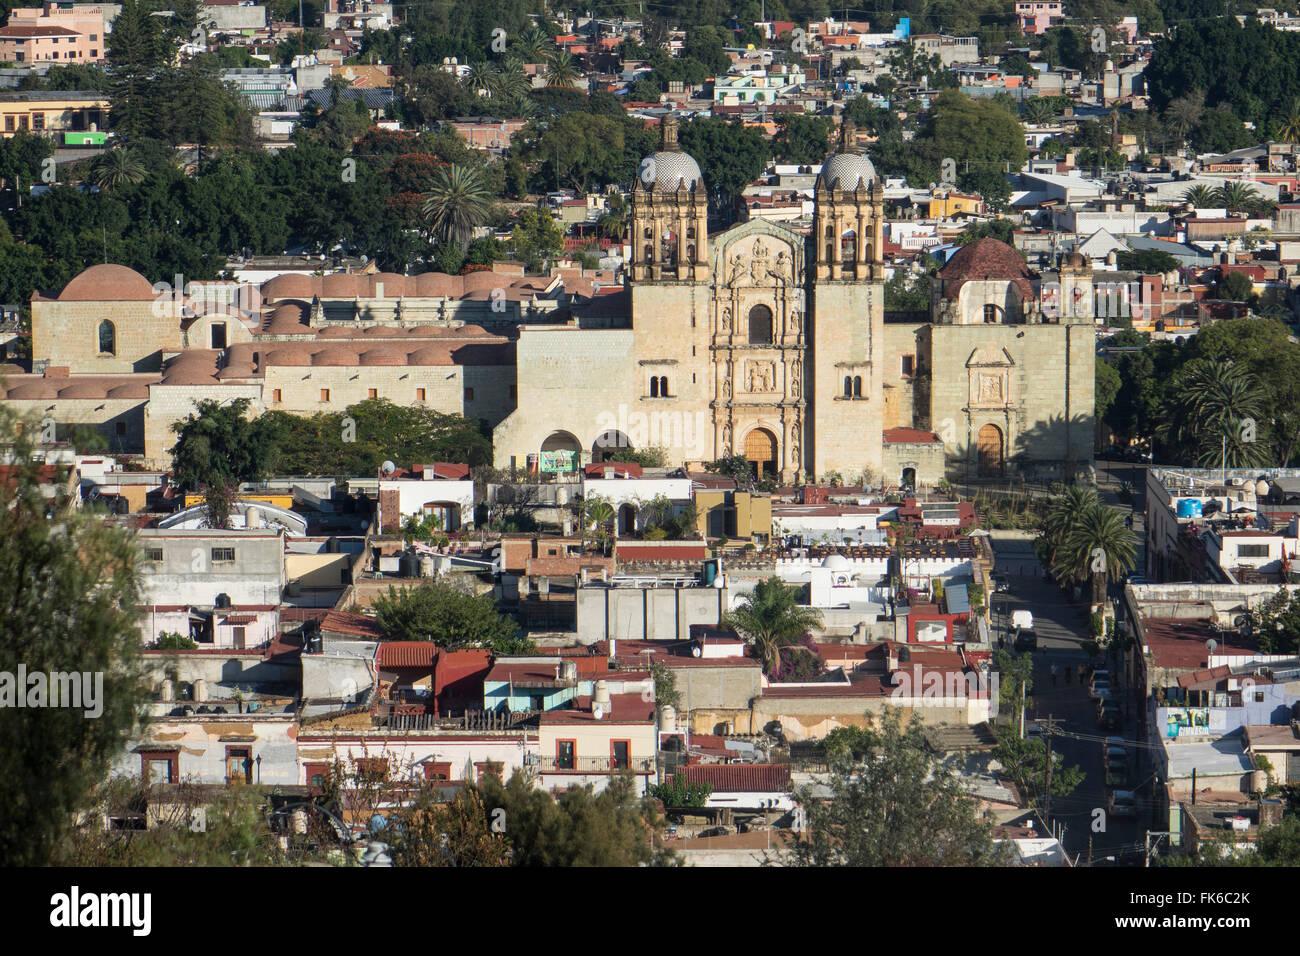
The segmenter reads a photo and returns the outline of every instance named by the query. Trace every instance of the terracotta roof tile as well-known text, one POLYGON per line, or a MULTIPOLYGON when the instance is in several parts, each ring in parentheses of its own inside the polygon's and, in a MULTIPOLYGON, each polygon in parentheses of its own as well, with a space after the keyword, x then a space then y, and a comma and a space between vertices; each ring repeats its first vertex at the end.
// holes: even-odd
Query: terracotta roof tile
POLYGON ((791 789, 790 764, 698 764, 684 767, 676 773, 689 783, 707 783, 712 784, 714 792, 785 792, 791 789))

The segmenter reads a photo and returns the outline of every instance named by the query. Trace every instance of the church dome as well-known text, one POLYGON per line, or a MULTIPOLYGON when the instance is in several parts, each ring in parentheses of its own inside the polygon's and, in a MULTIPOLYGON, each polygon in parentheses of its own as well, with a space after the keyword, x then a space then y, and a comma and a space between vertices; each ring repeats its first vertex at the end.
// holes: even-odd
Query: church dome
POLYGON ((669 114, 662 119, 660 149, 642 160, 638 168, 638 176, 643 186, 655 192, 674 192, 683 187, 692 191, 703 179, 699 165, 693 157, 681 150, 677 143, 677 119, 669 114))
POLYGON ((824 162, 819 178, 820 184, 828 188, 854 192, 860 185, 865 189, 870 189, 876 181, 877 175, 873 164, 867 155, 856 143, 856 128, 850 120, 841 125, 841 146, 824 162))

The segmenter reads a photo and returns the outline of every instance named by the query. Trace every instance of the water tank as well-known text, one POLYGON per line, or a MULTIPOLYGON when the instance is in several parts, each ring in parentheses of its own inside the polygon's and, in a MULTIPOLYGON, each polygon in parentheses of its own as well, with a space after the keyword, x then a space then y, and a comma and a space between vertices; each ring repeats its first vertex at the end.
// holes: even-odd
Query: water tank
POLYGON ((717 562, 714 560, 705 560, 703 567, 703 582, 705 586, 712 586, 715 580, 717 573, 717 562))
POLYGON ((608 683, 604 680, 598 680, 595 684, 592 700, 594 705, 601 705, 607 714, 610 710, 611 698, 608 683))
POLYGON ((419 576, 423 578, 433 578, 435 575, 435 564, 432 556, 424 555, 419 560, 419 576))
POLYGON ((562 665, 562 675, 565 680, 577 680, 577 666, 576 662, 570 661, 565 661, 562 665))
POLYGON ((192 684, 192 700, 195 702, 200 702, 206 699, 206 681, 201 678, 196 678, 192 684))
POLYGON ((1255 484, 1255 491, 1257 496, 1266 498, 1270 491, 1270 487, 1268 481, 1262 478, 1255 484))
POLYGON ((1184 518, 1201 517, 1203 513, 1203 505, 1199 500, 1193 499, 1179 499, 1176 508, 1176 513, 1179 518, 1184 518))
POLYGON ((1266 772, 1262 770, 1254 770, 1251 774, 1250 792, 1255 792, 1262 793, 1268 788, 1268 776, 1266 772))
POLYGON ((261 509, 255 506, 250 506, 246 509, 245 516, 245 529, 254 529, 262 527, 262 514, 261 509))
POLYGON ((676 728, 677 718, 675 709, 672 705, 664 704, 660 710, 660 726, 666 728, 676 728))

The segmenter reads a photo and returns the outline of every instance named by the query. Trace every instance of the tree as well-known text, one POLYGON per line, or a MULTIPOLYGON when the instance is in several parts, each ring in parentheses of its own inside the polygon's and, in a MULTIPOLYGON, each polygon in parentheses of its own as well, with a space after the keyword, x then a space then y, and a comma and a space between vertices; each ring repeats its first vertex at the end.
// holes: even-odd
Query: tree
POLYGON ((516 257, 524 261, 528 269, 538 270, 545 261, 558 255, 563 248, 564 233, 561 227, 548 211, 531 208, 522 211, 512 233, 510 242, 516 257))
POLYGON ((594 794, 590 785, 571 787, 558 796, 537 788, 521 775, 515 773, 504 787, 490 778, 483 789, 484 803, 490 815, 499 809, 504 811, 505 836, 514 866, 542 867, 675 865, 679 858, 662 844, 663 818, 651 797, 636 798, 630 773, 612 778, 602 793, 594 794))
POLYGON ((1192 89, 1191 91, 1171 101, 1164 113, 1165 122, 1176 131, 1180 139, 1186 140, 1188 134, 1199 122, 1204 111, 1205 95, 1202 89, 1192 89))
POLYGON ((1079 514, 1095 506, 1099 502, 1094 488, 1083 486, 1074 486, 1066 489, 1063 494, 1050 500, 1043 519, 1040 535, 1035 541, 1035 552, 1045 567, 1051 568, 1056 564, 1079 514))
POLYGON ((1213 189, 1213 198, 1215 203, 1231 213, 1252 210, 1258 207, 1263 198, 1254 187, 1242 182, 1232 181, 1225 181, 1222 185, 1213 189))
POLYGON ((241 482, 259 480, 267 475, 274 461, 275 447, 273 432, 261 420, 251 420, 246 416, 252 402, 245 397, 227 402, 201 400, 196 403, 196 412, 173 424, 172 429, 179 438, 171 450, 174 473, 179 484, 206 489, 209 527, 226 528, 235 490, 241 482))
POLYGON ((124 186, 141 182, 145 177, 147 171, 130 147, 116 147, 95 157, 91 163, 89 181, 94 185, 108 192, 114 192, 124 186))
POLYGON ((761 174, 769 159, 769 146, 761 130, 745 126, 738 118, 730 120, 697 117, 683 124, 679 131, 680 147, 699 162, 705 185, 709 190, 710 202, 715 211, 730 213, 733 204, 744 188, 761 174))
POLYGON ((395 835, 389 843, 394 866, 427 867, 501 867, 509 865, 509 846, 504 836, 495 831, 478 787, 466 786, 448 803, 437 803, 429 789, 423 789, 411 804, 400 809, 394 816, 391 828, 395 835))
POLYGON ((781 114, 778 120, 778 131, 773 139, 773 152, 776 159, 789 164, 813 164, 823 162, 829 150, 830 120, 802 113, 781 114))
POLYGON ((991 824, 979 820, 976 801, 964 791, 952 770, 940 763, 926 741, 923 726, 915 715, 907 725, 899 714, 889 708, 880 719, 867 715, 868 725, 852 751, 851 761, 834 764, 831 780, 831 799, 814 798, 805 790, 796 795, 807 814, 808 839, 795 844, 795 861, 802 866, 962 866, 998 864, 1006 859, 993 842, 991 824))
MULTIPOLYGON (((1006 723, 998 730, 995 754, 1007 774, 1033 807, 1042 808, 1046 794, 1047 765, 1046 744, 1042 739, 1020 739, 1016 725, 1006 723)), ((1052 800, 1065 799, 1079 787, 1086 775, 1077 765, 1066 766, 1064 758, 1059 749, 1052 754, 1052 800)))
POLYGON ((771 674, 781 665, 780 648, 798 642, 811 629, 821 623, 821 611, 798 604, 799 591, 774 577, 758 582, 751 594, 741 599, 735 608, 724 617, 723 626, 735 632, 751 644, 763 662, 765 671, 771 674))
POLYGON ((1060 580, 1079 583, 1092 581, 1091 604, 1104 604, 1107 583, 1121 580, 1134 566, 1136 554, 1136 537, 1128 528, 1119 510, 1096 502, 1078 512, 1068 521, 1061 545, 1057 551, 1051 570, 1060 580))
POLYGON ((474 230, 485 221, 490 204, 491 196, 479 171, 466 166, 452 165, 435 172, 433 185, 424 203, 423 212, 431 232, 439 242, 453 243, 463 248, 472 238, 474 230))
POLYGON ((578 67, 571 54, 563 50, 557 50, 550 55, 547 63, 546 76, 548 86, 561 87, 574 87, 581 74, 578 67))
POLYGON ((430 641, 443 648, 485 647, 497 654, 523 654, 530 643, 520 639, 514 622, 497 612, 495 603, 490 595, 475 595, 446 582, 436 581, 400 589, 390 586, 388 594, 377 597, 373 604, 379 625, 387 640, 430 641))
POLYGON ((1254 294, 1252 281, 1249 276, 1241 272, 1229 272, 1220 278, 1217 284, 1217 291, 1220 298, 1240 302, 1245 302, 1251 299, 1254 294))
POLYGON ((597 539, 604 551, 609 533, 609 529, 613 524, 617 516, 617 512, 609 501, 599 496, 593 495, 584 500, 582 506, 582 531, 585 540, 588 529, 594 530, 597 539))
POLYGON ((1261 462, 1266 454, 1267 443, 1260 440, 1259 432, 1263 431, 1264 394, 1245 367, 1229 361, 1198 360, 1189 362, 1180 375, 1180 398, 1169 423, 1169 433, 1185 447, 1194 449, 1197 461, 1203 467, 1250 467, 1261 462))
POLYGON ((1165 274, 1179 270, 1179 261, 1175 256, 1159 250, 1145 249, 1133 251, 1122 251, 1117 253, 1116 265, 1119 270, 1137 272, 1148 275, 1155 274, 1165 274))
POLYGON ((0 672, 8 676, 0 685, 0 857, 13 866, 39 866, 57 862, 77 812, 89 807, 94 788, 104 779, 126 736, 136 729, 146 698, 139 663, 137 546, 128 531, 74 507, 61 492, 51 504, 43 495, 41 468, 35 461, 31 426, 20 432, 13 414, 0 407, 0 441, 9 462, 0 493, 0 607, 0 672), (53 675, 86 675, 79 706, 53 705, 53 675), (15 687, 12 678, 22 667, 29 675, 26 685, 15 687), (38 693, 32 679, 38 673, 51 683, 38 693), (22 695, 27 706, 16 706, 15 695, 22 695))

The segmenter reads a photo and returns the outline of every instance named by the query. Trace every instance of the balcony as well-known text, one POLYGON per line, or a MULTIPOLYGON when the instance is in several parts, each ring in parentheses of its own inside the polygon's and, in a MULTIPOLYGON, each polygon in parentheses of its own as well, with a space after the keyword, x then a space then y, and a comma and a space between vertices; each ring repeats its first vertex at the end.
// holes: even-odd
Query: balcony
POLYGON ((564 760, 554 757, 536 757, 528 760, 528 766, 539 773, 616 774, 627 768, 637 774, 652 773, 656 772, 656 759, 652 757, 630 758, 625 761, 617 761, 610 757, 577 757, 564 760))

